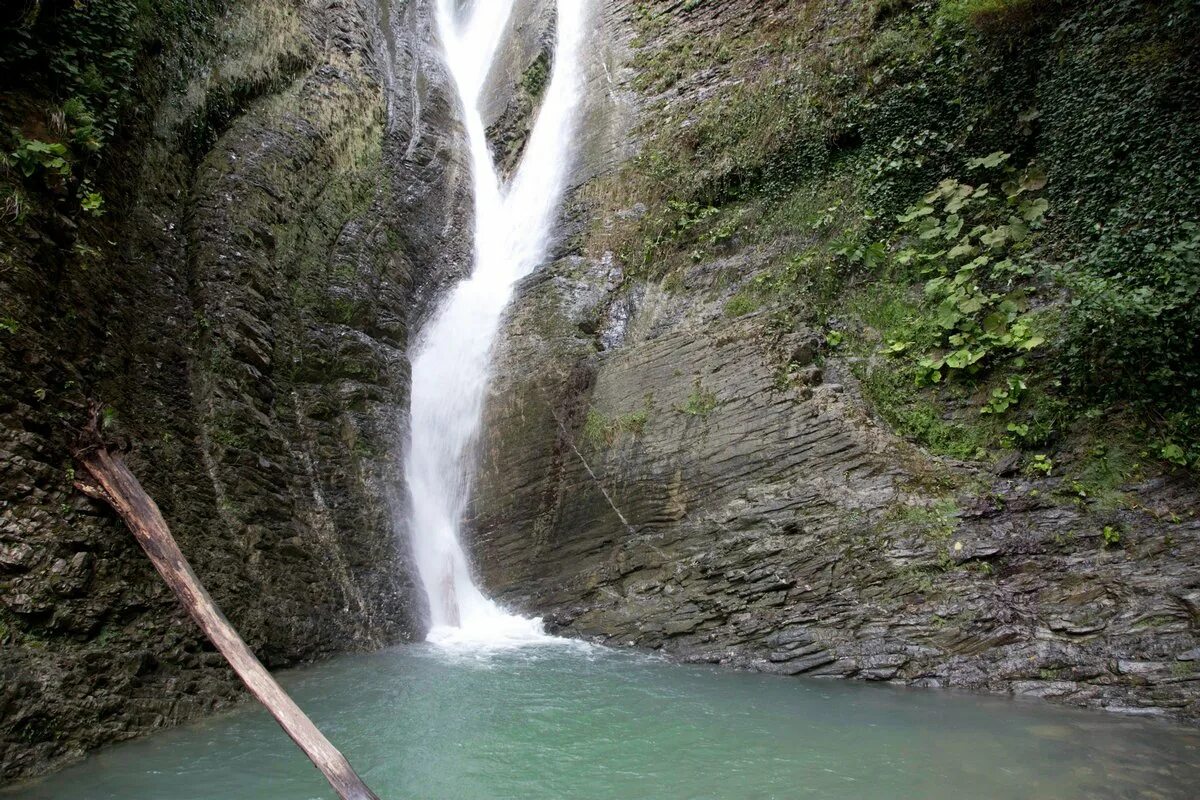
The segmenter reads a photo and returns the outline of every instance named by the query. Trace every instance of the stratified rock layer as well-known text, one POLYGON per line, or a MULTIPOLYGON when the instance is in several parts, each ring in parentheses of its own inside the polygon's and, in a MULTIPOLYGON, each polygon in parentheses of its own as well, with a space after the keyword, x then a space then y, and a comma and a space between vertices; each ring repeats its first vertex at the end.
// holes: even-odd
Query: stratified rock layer
MULTIPOLYGON (((487 588, 516 609, 544 615, 553 630, 614 644, 660 649, 681 658, 737 665, 780 674, 845 677, 1015 693, 1130 712, 1196 718, 1200 713, 1200 533, 1195 492, 1186 479, 1157 478, 1125 489, 1138 501, 1120 510, 1096 511, 1088 500, 1063 498, 1059 478, 1021 476, 1011 463, 976 467, 931 456, 876 422, 863 401, 849 362, 827 347, 823 335, 779 325, 769 309, 736 317, 725 306, 771 259, 770 245, 734 245, 720 259, 706 259, 662 285, 624 274, 616 259, 568 255, 525 282, 510 314, 499 351, 480 455, 472 545, 487 588), (1104 527, 1122 531, 1119 548, 1104 540, 1104 527)), ((681 40, 783 11, 787 4, 712 3, 672 17, 666 28, 681 40)), ((639 105, 619 57, 638 9, 619 3, 608 12, 607 92, 620 93, 627 111, 639 105)), ((644 123, 670 111, 657 97, 641 110, 644 123)), ((685 78, 682 91, 712 92, 700 73, 685 78)))
MULTIPOLYGON (((806 387, 781 389, 763 346, 767 318, 724 319, 722 294, 697 268, 682 297, 647 293, 633 311, 614 314, 609 327, 592 334, 604 287, 569 277, 573 265, 599 279, 604 267, 566 262, 527 285, 509 324, 488 419, 479 479, 475 547, 487 586, 516 607, 545 615, 554 629, 615 644, 662 649, 678 656, 781 673, 849 677, 1032 694, 1132 711, 1196 714, 1195 656, 1200 552, 1195 523, 1167 523, 1146 512, 1120 512, 1122 530, 1134 531, 1124 549, 1107 549, 1091 513, 1048 500, 1053 481, 997 476, 936 462, 868 419, 847 369, 834 358, 808 368, 806 387)), ((1139 487, 1147 501, 1175 509, 1192 500, 1169 485, 1139 487)), ((816 341, 800 336, 781 342, 799 359, 816 357, 816 341)))
POLYGON ((400 505, 396 448, 407 408, 409 330, 463 258, 464 245, 449 232, 463 230, 469 191, 454 103, 434 51, 430 3, 282 3, 255 0, 230 4, 185 85, 160 97, 135 145, 137 171, 114 178, 105 241, 70 240, 70 232, 33 233, 10 242, 20 269, 0 275, 6 294, 21 299, 18 328, 1 342, 0 461, 0 779, 17 776, 115 740, 190 718, 238 697, 241 690, 111 513, 72 491, 69 451, 83 396, 106 403, 109 435, 131 444, 126 458, 164 511, 178 541, 218 603, 268 666, 274 668, 418 635, 423 600, 413 584, 391 512, 400 505), (84 245, 93 256, 84 269, 74 259, 84 245))

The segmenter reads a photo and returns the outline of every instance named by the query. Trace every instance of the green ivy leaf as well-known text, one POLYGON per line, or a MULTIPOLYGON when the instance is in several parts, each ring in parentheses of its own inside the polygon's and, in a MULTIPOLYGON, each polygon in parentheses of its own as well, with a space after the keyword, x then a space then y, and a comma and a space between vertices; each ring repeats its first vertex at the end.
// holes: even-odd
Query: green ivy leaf
POLYGON ((1033 223, 1038 221, 1043 217, 1048 209, 1049 205, 1048 201, 1044 198, 1038 198, 1031 201, 1026 201, 1022 203, 1019 209, 1022 218, 1027 222, 1033 223))
POLYGON ((1188 461, 1184 449, 1176 443, 1167 443, 1161 447, 1160 454, 1164 459, 1174 464, 1181 466, 1187 466, 1188 461))
POLYGON ((958 310, 964 314, 972 314, 980 310, 983 306, 983 298, 978 295, 965 297, 957 303, 958 310))
POLYGON ((1046 185, 1048 181, 1047 175, 1044 169, 1038 165, 1030 165, 1026 170, 1021 180, 1021 188, 1025 191, 1033 192, 1043 189, 1046 185))
POLYGON ((976 169, 985 168, 989 169, 994 168, 1004 163, 1010 158, 1010 154, 1000 151, 996 151, 984 157, 970 160, 967 165, 969 169, 976 169))
POLYGON ((1038 336, 1031 336, 1018 344, 1019 349, 1028 352, 1042 345, 1045 341, 1044 337, 1038 336))

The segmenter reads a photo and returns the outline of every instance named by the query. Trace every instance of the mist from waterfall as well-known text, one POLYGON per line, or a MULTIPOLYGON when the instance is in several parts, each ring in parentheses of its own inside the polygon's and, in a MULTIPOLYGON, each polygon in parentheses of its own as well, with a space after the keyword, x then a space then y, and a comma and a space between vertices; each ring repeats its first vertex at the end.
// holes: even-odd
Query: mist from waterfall
POLYGON ((475 199, 474 264, 470 276, 453 287, 420 335, 412 355, 411 409, 406 471, 411 513, 409 524, 415 561, 430 604, 430 641, 445 644, 504 645, 546 639, 540 620, 511 615, 485 596, 475 583, 459 536, 468 502, 474 454, 489 377, 491 353, 502 318, 516 283, 545 260, 568 174, 583 86, 580 61, 587 0, 558 0, 553 72, 521 161, 507 186, 502 181, 489 148, 480 109, 484 87, 511 22, 514 0, 480 0, 459 12, 455 0, 439 0, 438 27, 446 62, 460 98, 470 150, 475 199))

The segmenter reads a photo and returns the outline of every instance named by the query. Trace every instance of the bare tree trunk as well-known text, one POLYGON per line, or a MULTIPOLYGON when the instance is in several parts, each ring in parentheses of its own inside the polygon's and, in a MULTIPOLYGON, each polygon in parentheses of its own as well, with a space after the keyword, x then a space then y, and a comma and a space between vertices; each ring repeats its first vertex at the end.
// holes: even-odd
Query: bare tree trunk
POLYGON ((215 604, 195 574, 173 538, 158 506, 148 495, 120 457, 109 452, 102 442, 94 414, 76 457, 91 476, 91 481, 80 480, 75 485, 88 496, 106 501, 123 519, 157 570, 204 633, 222 654, 253 695, 263 704, 289 736, 321 772, 342 800, 379 800, 353 770, 347 760, 323 735, 263 666, 215 604))

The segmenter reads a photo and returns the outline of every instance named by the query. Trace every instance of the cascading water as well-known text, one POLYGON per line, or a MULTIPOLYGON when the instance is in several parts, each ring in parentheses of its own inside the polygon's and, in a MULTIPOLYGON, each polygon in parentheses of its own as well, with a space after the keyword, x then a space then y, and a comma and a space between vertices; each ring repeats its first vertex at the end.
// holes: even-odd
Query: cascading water
POLYGON ((472 451, 479 429, 493 343, 516 282, 539 265, 545 257, 567 176, 583 85, 580 62, 586 0, 558 0, 553 72, 523 157, 508 187, 501 184, 487 141, 479 107, 484 86, 512 14, 514 0, 479 0, 460 15, 455 0, 439 0, 438 27, 447 64, 461 100, 472 160, 475 200, 475 259, 472 274, 453 288, 420 336, 412 358, 411 425, 406 466, 411 511, 410 530, 416 564, 429 601, 432 627, 428 639, 441 643, 508 644, 545 639, 540 620, 507 614, 476 587, 459 537, 460 527, 469 497, 472 451))

